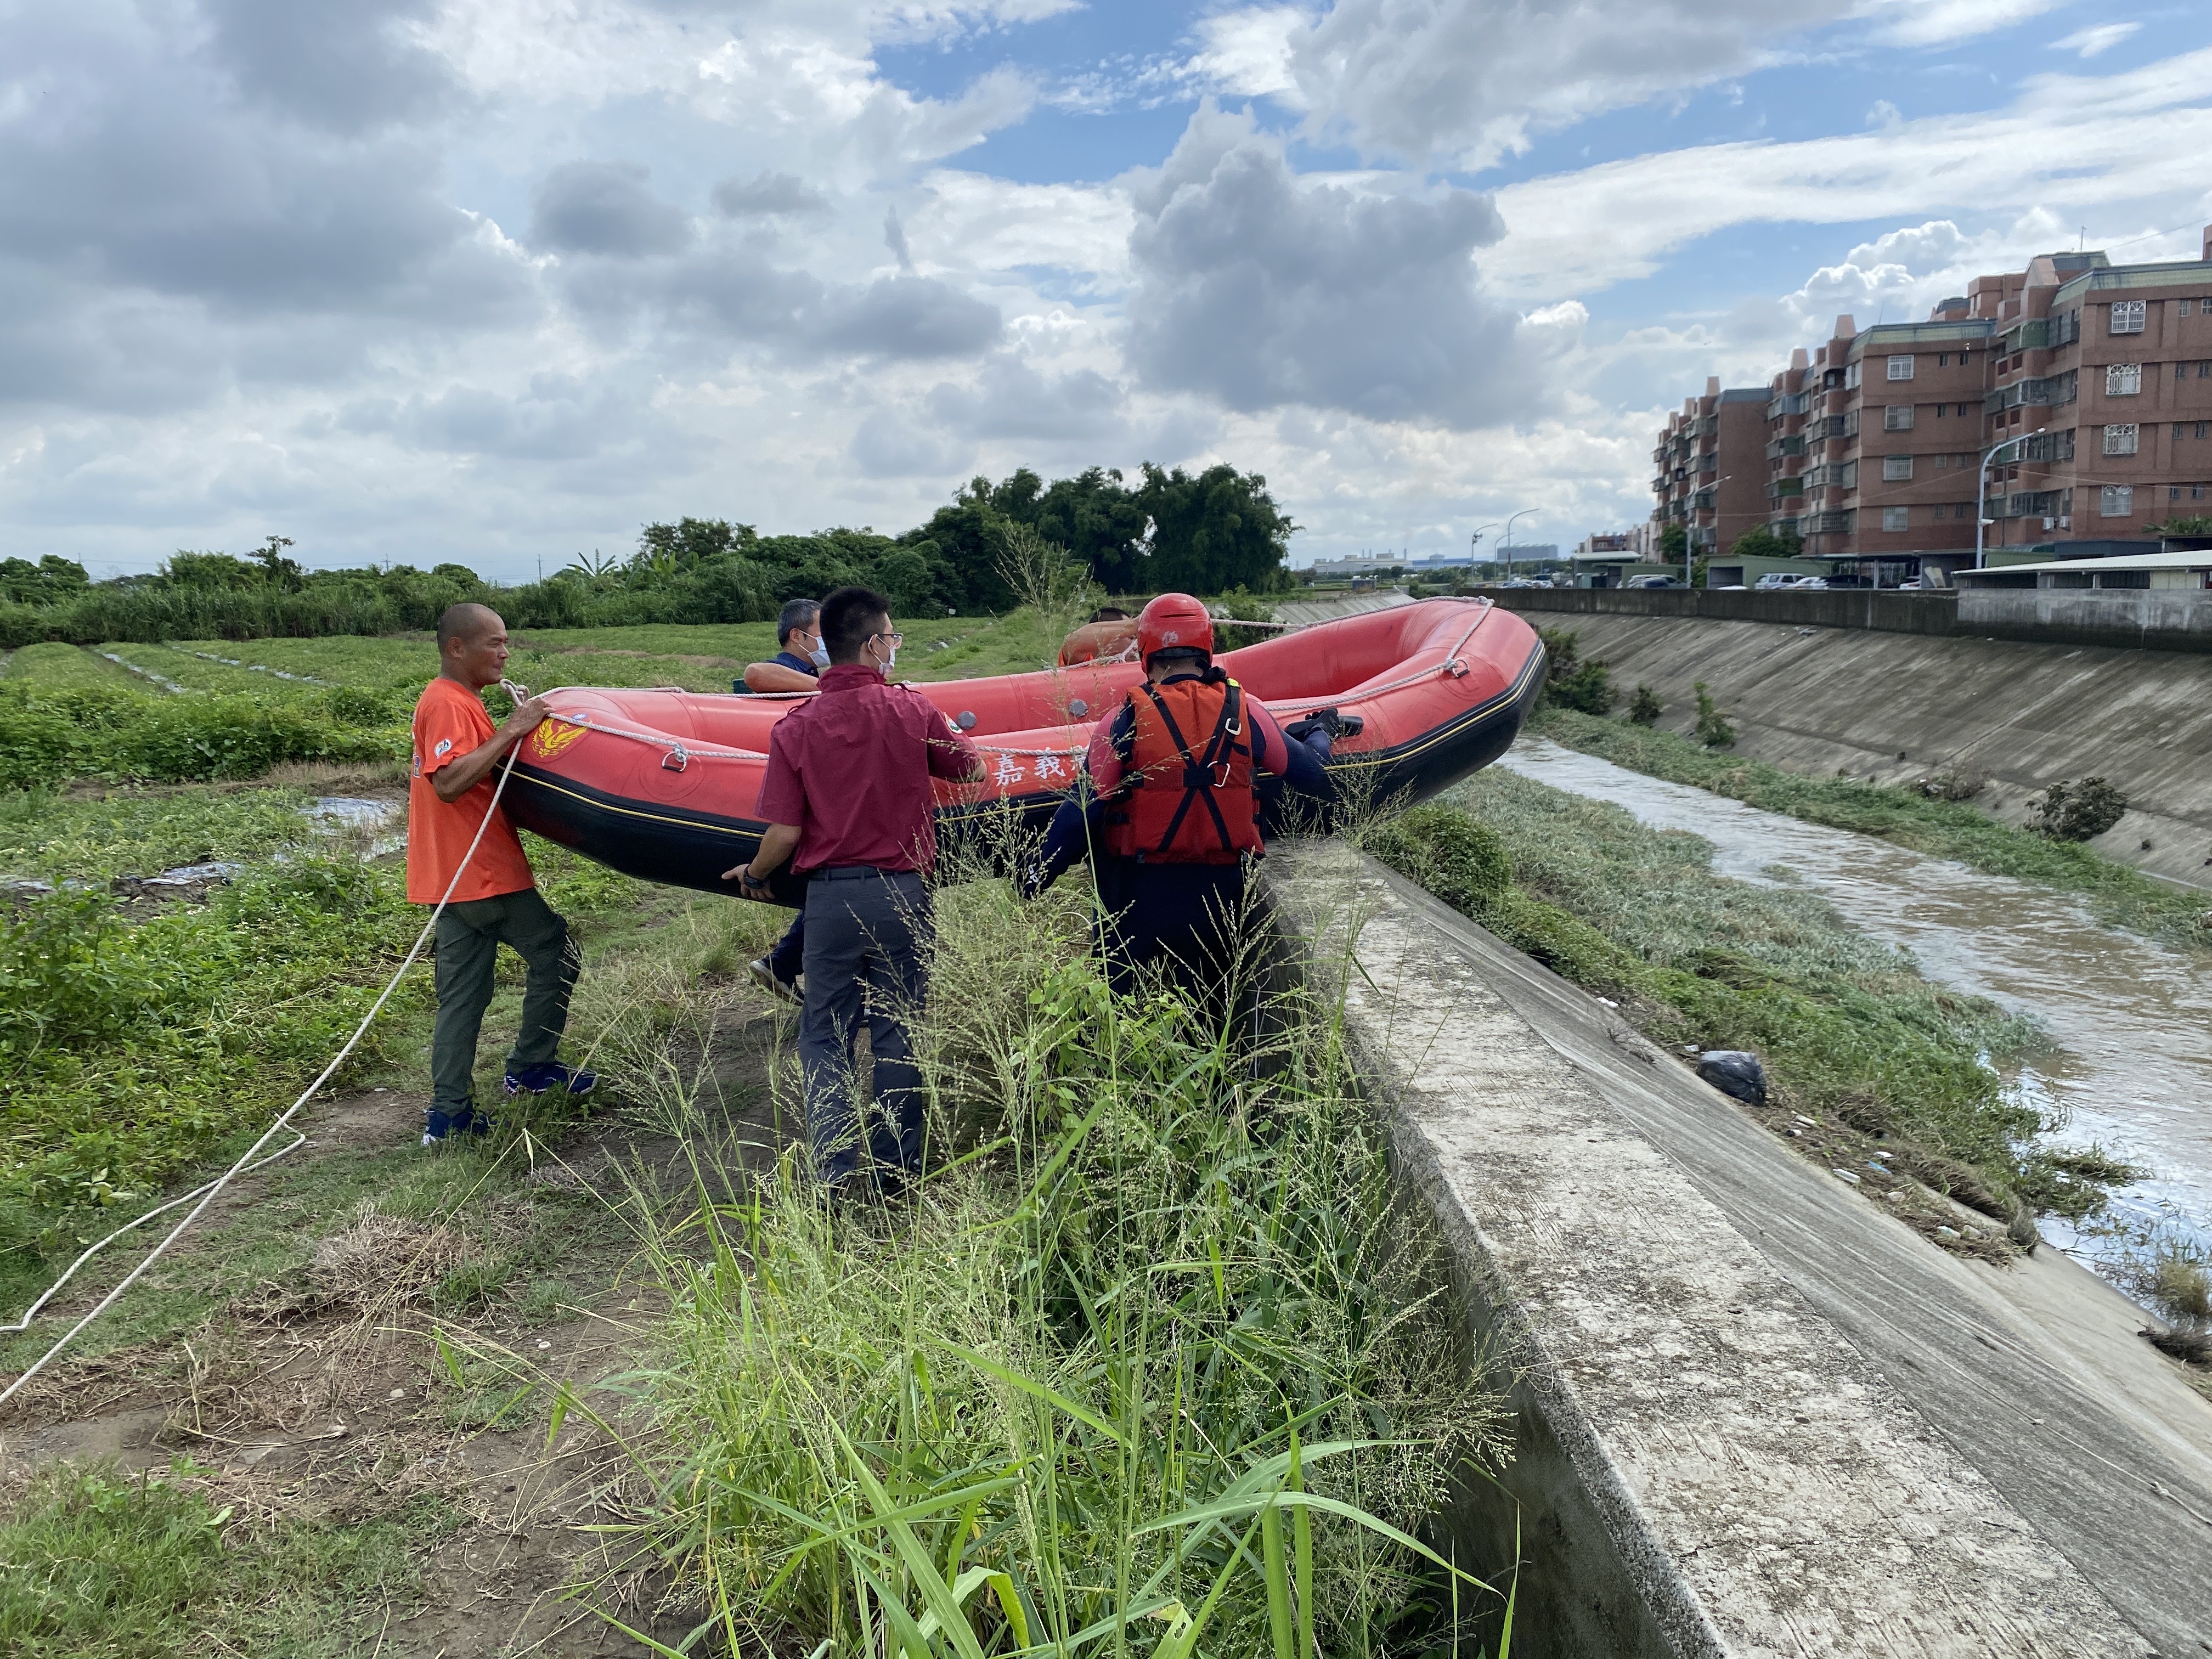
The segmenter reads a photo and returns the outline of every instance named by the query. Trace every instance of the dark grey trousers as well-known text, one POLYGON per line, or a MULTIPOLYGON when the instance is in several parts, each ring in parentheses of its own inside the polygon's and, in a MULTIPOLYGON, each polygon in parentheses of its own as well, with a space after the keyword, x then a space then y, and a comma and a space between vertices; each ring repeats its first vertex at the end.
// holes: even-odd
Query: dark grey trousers
POLYGON ((833 1187, 847 1186, 860 1166, 864 1142, 869 1164, 877 1171, 910 1173, 920 1169, 923 1099, 919 1071, 914 1063, 907 1020, 919 1012, 925 992, 924 956, 931 937, 930 894, 922 878, 909 872, 820 874, 808 886, 804 914, 805 994, 799 1037, 808 1133, 818 1179, 833 1187), (852 1049, 855 1023, 866 1018, 873 1060, 874 1103, 863 1128, 857 1110, 852 1049))
POLYGON ((471 1102, 481 1021, 493 994, 496 949, 503 941, 524 957, 527 972, 520 1031, 507 1063, 509 1070, 554 1060, 565 1026, 570 998, 581 958, 563 921, 533 888, 480 900, 448 904, 439 917, 434 938, 436 1012, 432 1053, 433 1108, 455 1115, 471 1102))

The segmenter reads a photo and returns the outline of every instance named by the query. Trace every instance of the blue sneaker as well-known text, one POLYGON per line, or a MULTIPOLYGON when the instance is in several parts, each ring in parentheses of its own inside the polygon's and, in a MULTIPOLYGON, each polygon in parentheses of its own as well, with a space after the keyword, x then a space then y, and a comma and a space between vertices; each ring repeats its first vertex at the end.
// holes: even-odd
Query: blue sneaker
POLYGON ((454 1134, 484 1134, 492 1127, 492 1121, 471 1103, 453 1115, 434 1108, 426 1109, 424 1128, 421 1144, 425 1147, 435 1146, 454 1134))
POLYGON ((510 1097, 524 1093, 541 1094, 556 1088, 564 1089, 571 1098, 581 1097, 594 1091, 598 1079, 595 1073, 586 1070, 573 1070, 556 1062, 544 1062, 523 1067, 520 1071, 510 1070, 505 1075, 505 1091, 510 1097))

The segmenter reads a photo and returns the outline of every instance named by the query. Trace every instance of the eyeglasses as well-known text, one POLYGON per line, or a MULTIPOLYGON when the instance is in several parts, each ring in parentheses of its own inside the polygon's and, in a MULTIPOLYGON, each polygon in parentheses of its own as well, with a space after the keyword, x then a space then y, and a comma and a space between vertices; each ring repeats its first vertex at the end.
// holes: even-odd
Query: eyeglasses
POLYGON ((894 649, 903 644, 903 633, 886 631, 870 635, 872 640, 887 640, 894 649))

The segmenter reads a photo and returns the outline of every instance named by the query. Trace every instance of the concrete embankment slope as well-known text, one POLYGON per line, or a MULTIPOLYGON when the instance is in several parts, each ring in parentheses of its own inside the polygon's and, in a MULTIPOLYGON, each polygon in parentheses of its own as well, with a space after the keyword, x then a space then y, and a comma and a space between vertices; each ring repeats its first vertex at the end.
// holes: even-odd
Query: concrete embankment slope
MULTIPOLYGON (((1329 845, 1285 849, 1267 861, 1267 890, 1319 990, 1344 999, 1347 1041, 1390 1131, 1399 1170, 1445 1225, 1469 1316, 1520 1372, 1508 1491, 1517 1504, 1523 1559, 1516 1651, 1556 1655, 2198 1655, 2212 1626, 2212 1409, 2136 1336, 2124 1304, 2050 1253, 2007 1273, 1951 1259, 1793 1152, 1591 999, 1369 860, 1329 845)), ((1454 1524, 1486 1562, 1511 1559, 1516 1512, 1475 1492, 1454 1524)))
POLYGON ((2011 823, 2026 822, 2030 798, 2055 780, 2103 775, 2125 792, 2131 807, 2123 822, 2093 844, 2101 852, 2174 880, 2212 887, 2212 656, 2168 652, 2021 642, 1692 617, 1531 615, 1529 620, 1575 631, 1581 656, 1607 660, 1624 694, 1649 683, 1667 707, 1662 726, 1686 732, 1695 722, 1694 682, 1705 680, 1739 732, 1734 751, 1805 773, 1902 783, 1943 769, 1981 772, 1991 781, 1977 803, 2011 823))

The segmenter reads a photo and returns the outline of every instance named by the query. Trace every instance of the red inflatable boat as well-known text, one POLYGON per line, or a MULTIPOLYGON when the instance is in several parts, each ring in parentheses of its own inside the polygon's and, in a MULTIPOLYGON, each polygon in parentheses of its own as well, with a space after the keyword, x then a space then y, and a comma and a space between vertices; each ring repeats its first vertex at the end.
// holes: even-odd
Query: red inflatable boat
MULTIPOLYGON (((728 894, 721 872, 752 857, 765 826, 755 815, 770 732, 796 698, 571 687, 546 694, 554 714, 522 744, 504 800, 514 823, 640 878, 728 894)), ((1542 685, 1545 655, 1537 635, 1522 619, 1482 599, 1432 599, 1313 625, 1221 656, 1218 662, 1285 722, 1327 706, 1363 717, 1364 731, 1339 741, 1329 769, 1340 797, 1418 801, 1490 763, 1510 744, 1542 685)), ((978 810, 1007 805, 1040 831, 1079 770, 1091 728, 1142 676, 1135 663, 1095 663, 985 679, 916 684, 980 745, 990 769, 981 783, 937 786, 939 830, 954 834, 978 810)), ((778 896, 794 901, 799 889, 788 883, 778 896)))

